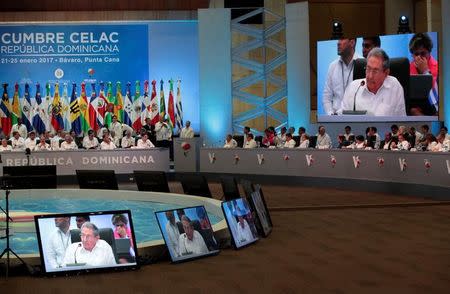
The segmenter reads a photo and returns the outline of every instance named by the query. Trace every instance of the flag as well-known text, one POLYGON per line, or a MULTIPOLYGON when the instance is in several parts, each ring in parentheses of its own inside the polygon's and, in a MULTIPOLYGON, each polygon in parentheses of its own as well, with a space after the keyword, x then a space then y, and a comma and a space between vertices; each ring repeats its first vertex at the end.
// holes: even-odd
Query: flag
POLYGON ((168 109, 169 123, 171 128, 173 129, 175 125, 175 115, 174 104, 173 85, 173 79, 170 79, 169 82, 170 86, 168 104, 168 109))
POLYGON ((50 124, 51 108, 51 102, 50 87, 50 83, 46 82, 46 95, 44 99, 41 104, 41 110, 40 114, 41 118, 44 123, 45 127, 46 130, 50 130, 51 126, 50 124))
POLYGON ((51 123, 55 131, 56 132, 62 129, 64 129, 64 123, 61 110, 61 104, 59 94, 59 85, 57 82, 55 85, 53 101, 52 100, 51 115, 51 123))
POLYGON ((156 96, 156 82, 154 79, 152 82, 152 92, 151 96, 150 107, 149 109, 147 108, 150 114, 151 122, 152 125, 155 125, 158 121, 159 123, 159 114, 157 101, 156 96))
POLYGON ((42 109, 42 105, 41 92, 40 85, 39 82, 36 86, 35 103, 34 101, 33 114, 32 123, 34 128, 38 134, 42 134, 45 133, 46 129, 45 123, 42 119, 41 114, 44 110, 42 109))
POLYGON ((30 91, 28 83, 26 83, 25 86, 24 97, 22 101, 21 113, 23 124, 27 127, 27 131, 29 132, 33 129, 31 121, 32 121, 32 106, 30 96, 30 91))
POLYGON ((97 98, 97 101, 95 105, 95 109, 97 113, 97 123, 99 127, 99 129, 103 127, 104 127, 105 123, 104 123, 108 102, 106 98, 105 99, 104 90, 104 82, 100 82, 100 87, 99 94, 97 98))
POLYGON ((64 129, 64 130, 68 132, 71 130, 70 111, 70 100, 68 94, 68 84, 64 82, 63 87, 63 93, 61 97, 60 96, 61 108, 61 115, 63 119, 64 129))
POLYGON ((21 116, 21 111, 19 97, 19 87, 18 83, 16 83, 14 93, 12 105, 12 125, 17 124, 19 116, 20 118, 21 116))
POLYGON ((94 131, 98 131, 99 127, 97 116, 98 113, 97 108, 98 102, 99 100, 97 96, 95 87, 95 83, 91 83, 91 97, 89 103, 89 118, 90 128, 94 130, 94 131))
POLYGON ((163 80, 161 80, 160 83, 160 116, 165 117, 166 111, 165 104, 165 100, 163 86, 163 80))
POLYGON ((131 88, 131 82, 127 82, 125 99, 123 109, 123 120, 122 122, 129 126, 131 126, 134 120, 134 116, 133 103, 131 95, 131 91, 130 86, 131 88))
POLYGON ((180 87, 181 81, 180 78, 177 82, 177 90, 176 109, 176 124, 180 132, 184 124, 183 121, 183 112, 181 98, 181 94, 180 87))
MULTIPOLYGON (((141 124, 144 125, 147 118, 151 118, 151 104, 150 99, 148 94, 149 92, 149 83, 146 79, 144 82, 144 93, 142 99, 142 107, 141 120, 141 124)), ((156 96, 156 89, 154 95, 156 96)), ((152 97, 153 95, 153 90, 152 92, 152 97)))
POLYGON ((431 105, 434 106, 435 110, 438 111, 439 109, 439 98, 438 85, 438 81, 436 78, 436 80, 433 84, 433 86, 430 91, 428 99, 431 105))
POLYGON ((3 87, 3 91, 2 100, 0 106, 0 119, 2 128, 5 135, 8 136, 10 135, 12 125, 11 118, 11 104, 10 104, 8 95, 7 90, 8 84, 4 82, 3 87))
POLYGON ((78 97, 78 102, 80 111, 81 127, 82 132, 86 135, 89 129, 90 129, 89 116, 89 107, 86 92, 86 84, 83 82, 81 85, 81 93, 79 99, 78 97))
POLYGON ((134 119, 132 126, 135 131, 139 132, 142 127, 142 116, 144 104, 143 103, 143 97, 140 96, 140 82, 136 80, 135 87, 135 91, 133 103, 134 119))
POLYGON ((118 82, 116 84, 116 98, 114 102, 115 107, 114 108, 114 113, 119 121, 122 122, 123 122, 124 117, 123 116, 123 99, 121 89, 121 84, 122 83, 118 82))
POLYGON ((73 85, 70 104, 70 118, 72 129, 78 135, 80 135, 82 131, 81 127, 80 112, 80 108, 78 103, 78 99, 76 95, 76 85, 74 82, 73 85))
POLYGON ((115 97, 112 94, 112 83, 110 82, 108 82, 107 95, 107 104, 104 119, 104 125, 108 127, 109 127, 112 121, 112 117, 114 114, 115 97))

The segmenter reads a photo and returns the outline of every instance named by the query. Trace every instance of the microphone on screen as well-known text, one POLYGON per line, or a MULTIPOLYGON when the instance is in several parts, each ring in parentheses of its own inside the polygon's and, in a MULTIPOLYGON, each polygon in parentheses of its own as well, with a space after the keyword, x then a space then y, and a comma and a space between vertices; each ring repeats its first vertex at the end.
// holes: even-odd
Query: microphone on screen
POLYGON ((77 247, 76 248, 76 249, 74 253, 74 260, 75 264, 79 263, 77 261, 77 257, 76 259, 77 255, 77 252, 78 250, 82 245, 80 242, 77 247))
POLYGON ((357 89, 357 90, 354 95, 354 100, 353 111, 356 111, 356 96, 360 88, 365 85, 365 81, 363 79, 360 83, 360 84, 357 89))

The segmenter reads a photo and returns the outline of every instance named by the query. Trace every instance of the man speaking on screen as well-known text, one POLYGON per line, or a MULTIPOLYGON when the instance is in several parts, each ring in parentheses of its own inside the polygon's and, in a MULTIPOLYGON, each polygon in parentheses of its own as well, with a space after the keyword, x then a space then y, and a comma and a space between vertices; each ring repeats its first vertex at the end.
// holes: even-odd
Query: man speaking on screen
POLYGON ((360 79, 352 81, 346 90, 342 104, 342 109, 337 113, 341 114, 346 111, 366 111, 366 115, 373 116, 406 116, 404 93, 402 86, 396 78, 389 75, 390 71, 390 64, 389 57, 384 50, 377 47, 370 51, 367 58, 366 75, 366 79, 360 79))
POLYGON ((187 216, 183 215, 181 218, 182 225, 185 232, 179 236, 179 254, 184 255, 189 255, 193 254, 195 255, 208 253, 209 251, 204 240, 202 236, 198 231, 194 230, 191 220, 187 216))
POLYGON ((85 222, 81 228, 81 242, 72 243, 67 249, 65 255, 64 264, 68 266, 70 265, 75 266, 107 266, 116 265, 116 261, 111 246, 105 241, 100 239, 99 230, 96 225, 90 222, 85 222))

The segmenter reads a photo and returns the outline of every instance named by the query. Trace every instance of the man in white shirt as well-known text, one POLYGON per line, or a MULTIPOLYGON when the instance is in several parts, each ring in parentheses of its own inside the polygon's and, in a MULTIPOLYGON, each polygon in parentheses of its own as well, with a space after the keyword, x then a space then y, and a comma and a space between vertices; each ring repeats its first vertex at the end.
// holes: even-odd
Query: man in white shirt
POLYGON ((194 136, 194 131, 192 127, 189 126, 191 125, 190 121, 186 121, 186 124, 184 128, 183 127, 180 133, 180 138, 186 139, 195 137, 194 136))
POLYGON ((324 126, 319 126, 317 137, 316 148, 319 149, 328 149, 332 148, 332 142, 330 136, 326 133, 325 128, 324 126))
POLYGON ((75 264, 80 263, 89 266, 109 266, 116 265, 116 261, 111 246, 105 241, 100 239, 98 227, 90 222, 85 222, 81 228, 81 242, 74 243, 70 244, 66 251, 64 262, 65 265, 70 264, 75 264))
POLYGON ((237 146, 237 142, 233 139, 231 134, 228 134, 226 138, 225 145, 224 144, 223 148, 236 148, 237 146))
POLYGON ((153 143, 148 139, 148 134, 144 134, 141 139, 138 140, 137 145, 136 147, 140 149, 146 149, 153 148, 155 147, 153 143))
POLYGON ((169 147, 169 140, 171 140, 172 132, 168 124, 165 120, 163 116, 160 116, 160 120, 155 125, 156 141, 156 145, 159 147, 169 147))
POLYGON ((65 254, 68 247, 71 243, 70 224, 70 217, 58 217, 54 219, 56 230, 50 237, 48 246, 47 246, 45 254, 45 259, 47 260, 49 268, 55 269, 63 266, 65 254))
POLYGON ((292 134, 288 133, 287 133, 285 137, 286 139, 285 143, 283 147, 286 148, 294 148, 296 144, 295 140, 292 138, 292 134))
POLYGON ((5 138, 3 138, 1 142, 0 148, 0 152, 8 151, 12 151, 12 146, 10 145, 8 145, 8 140, 5 138))
POLYGON ((59 150, 60 148, 60 140, 64 140, 65 136, 65 132, 61 130, 58 130, 57 134, 51 138, 50 142, 50 146, 51 150, 59 150))
POLYGON ((298 148, 303 149, 309 148, 310 143, 309 138, 309 136, 305 133, 303 133, 300 137, 300 143, 298 147, 298 148))
POLYGON ((342 107, 339 111, 340 114, 345 110, 360 110, 367 111, 367 116, 406 116, 406 112, 404 94, 403 88, 399 82, 395 77, 389 75, 390 71, 390 67, 389 58, 385 51, 379 48, 373 48, 368 55, 366 70, 366 78, 356 80, 350 83, 345 93, 342 103, 342 107))
POLYGON ((26 138, 27 136, 28 131, 26 126, 22 123, 22 118, 18 117, 20 118, 17 118, 17 124, 14 124, 11 129, 11 132, 18 131, 20 135, 22 138, 26 138))
POLYGON ((347 87, 353 80, 353 76, 354 60, 358 58, 357 54, 355 52, 356 39, 339 39, 337 45, 337 53, 340 57, 331 63, 328 69, 327 78, 324 87, 322 101, 325 114, 330 115, 337 114, 337 112, 341 107, 342 100, 347 87))
POLYGON ((131 130, 129 131, 133 132, 133 129, 129 126, 118 121, 117 117, 114 115, 112 118, 112 122, 109 129, 111 132, 114 131, 115 137, 120 141, 123 136, 123 132, 126 130, 131 130))
POLYGON ((34 151, 47 151, 51 150, 50 146, 47 142, 46 144, 46 139, 44 134, 41 134, 40 139, 40 143, 35 146, 34 151))
POLYGON ((134 146, 135 146, 135 138, 134 138, 130 135, 132 134, 131 131, 127 130, 126 133, 126 135, 122 138, 121 143, 121 147, 124 148, 130 148, 134 146))
POLYGON ((115 144, 113 143, 108 135, 105 135, 101 144, 100 145, 100 149, 103 150, 112 150, 116 148, 115 144))
POLYGON ((404 150, 408 151, 410 149, 410 145, 408 141, 405 138, 403 134, 399 134, 398 137, 398 142, 397 144, 393 143, 394 146, 391 147, 392 150, 404 150))
POLYGON ((65 141, 61 143, 60 148, 62 150, 74 150, 78 149, 78 148, 75 142, 74 142, 72 137, 68 134, 66 134, 65 137, 65 141))
POLYGON ((14 131, 13 133, 13 137, 11 138, 11 142, 12 150, 15 151, 23 151, 25 148, 25 141, 20 135, 18 131, 14 131))
POLYGON ((179 252, 182 256, 187 255, 196 254, 195 255, 208 253, 209 251, 203 238, 199 232, 194 229, 190 219, 186 216, 184 214, 181 218, 182 225, 185 233, 181 234, 179 237, 179 252))
POLYGON ((29 134, 29 137, 25 139, 24 144, 25 144, 25 148, 29 148, 30 150, 34 150, 37 144, 36 134, 35 131, 31 131, 29 134))
POLYGON ((283 126, 280 131, 280 134, 278 136, 278 147, 284 147, 286 140, 287 128, 283 126))
POLYGON ((168 221, 165 227, 168 238, 167 239, 168 243, 167 246, 174 256, 178 256, 180 255, 179 250, 179 241, 180 233, 178 227, 176 223, 175 218, 173 211, 167 211, 165 214, 168 221))
POLYGON ((243 149, 244 148, 246 149, 257 148, 257 144, 255 140, 254 139, 254 135, 252 133, 248 133, 246 139, 243 149))
POLYGON ((82 144, 85 149, 97 149, 99 145, 98 139, 94 136, 94 132, 91 128, 88 132, 88 135, 83 138, 83 142, 82 144))
POLYGON ((346 126, 344 129, 344 133, 343 135, 346 141, 350 141, 350 136, 354 136, 355 135, 351 132, 351 128, 350 126, 346 126))
POLYGON ((236 230, 237 234, 236 242, 240 244, 245 244, 250 242, 254 240, 252 233, 247 221, 242 217, 244 216, 238 216, 238 221, 236 230))

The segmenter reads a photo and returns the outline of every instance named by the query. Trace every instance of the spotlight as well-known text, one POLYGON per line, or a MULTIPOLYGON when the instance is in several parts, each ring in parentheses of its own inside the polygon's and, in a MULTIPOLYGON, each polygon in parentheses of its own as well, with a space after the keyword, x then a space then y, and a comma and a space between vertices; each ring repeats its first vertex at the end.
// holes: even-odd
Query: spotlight
POLYGON ((333 21, 332 26, 332 34, 331 38, 334 39, 339 39, 343 37, 343 30, 342 23, 338 21, 333 21))
POLYGON ((411 31, 409 27, 409 20, 407 16, 403 15, 399 17, 398 34, 404 34, 411 33, 411 31))

